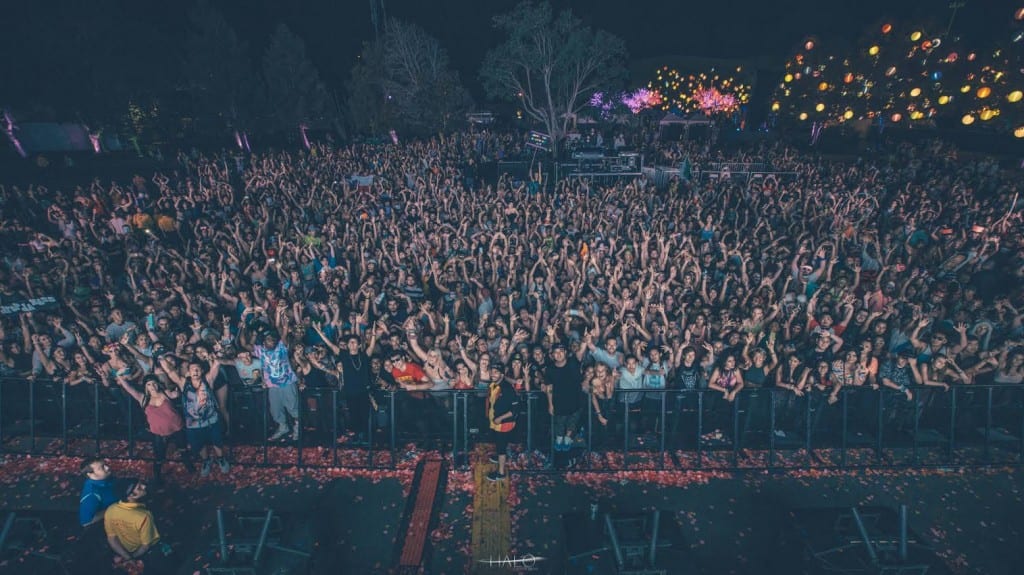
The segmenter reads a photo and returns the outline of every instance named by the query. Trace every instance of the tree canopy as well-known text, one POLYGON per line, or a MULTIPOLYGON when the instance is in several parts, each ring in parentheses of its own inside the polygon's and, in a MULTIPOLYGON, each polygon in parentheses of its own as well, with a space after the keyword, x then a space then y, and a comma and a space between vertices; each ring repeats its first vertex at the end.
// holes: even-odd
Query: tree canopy
POLYGON ((595 91, 616 87, 625 76, 626 49, 623 40, 605 31, 592 29, 568 10, 555 14, 548 2, 523 1, 512 10, 494 18, 494 27, 507 38, 503 43, 486 54, 480 76, 489 97, 513 102, 521 106, 527 117, 544 125, 549 135, 558 143, 563 139, 570 124, 570 117, 581 110, 595 91))

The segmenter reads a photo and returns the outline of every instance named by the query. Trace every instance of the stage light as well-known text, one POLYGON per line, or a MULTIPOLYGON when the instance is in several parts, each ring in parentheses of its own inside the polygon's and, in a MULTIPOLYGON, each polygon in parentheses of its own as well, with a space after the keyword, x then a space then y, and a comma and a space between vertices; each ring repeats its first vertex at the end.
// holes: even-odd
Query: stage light
POLYGON ((1014 136, 1019 139, 1024 139, 1024 125, 1021 125, 1014 130, 1014 136))
POLYGON ((970 114, 965 114, 961 119, 962 124, 966 126, 973 124, 975 120, 974 116, 970 114))
POLYGON ((1021 101, 1024 94, 1021 90, 1014 90, 1007 95, 1007 100, 1011 103, 1015 103, 1021 101))
POLYGON ((910 96, 915 98, 921 95, 921 88, 914 87, 910 92, 910 96))
POLYGON ((979 99, 985 99, 991 95, 991 88, 987 86, 983 86, 977 90, 976 94, 979 99))
POLYGON ((802 112, 801 114, 800 112, 799 119, 802 121, 804 121, 808 119, 808 115, 806 112, 802 112))
POLYGON ((922 36, 922 32, 918 31, 913 31, 910 36, 910 40, 913 42, 917 42, 922 36))
POLYGON ((882 25, 881 31, 883 34, 887 34, 891 32, 893 28, 891 24, 887 23, 882 25))

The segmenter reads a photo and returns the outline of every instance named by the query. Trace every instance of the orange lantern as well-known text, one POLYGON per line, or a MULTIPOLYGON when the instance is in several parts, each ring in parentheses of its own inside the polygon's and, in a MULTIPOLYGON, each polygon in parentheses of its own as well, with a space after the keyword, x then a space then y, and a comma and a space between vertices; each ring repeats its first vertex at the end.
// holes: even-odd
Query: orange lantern
POLYGON ((991 88, 987 86, 982 86, 977 90, 976 94, 979 99, 985 99, 991 95, 991 88))

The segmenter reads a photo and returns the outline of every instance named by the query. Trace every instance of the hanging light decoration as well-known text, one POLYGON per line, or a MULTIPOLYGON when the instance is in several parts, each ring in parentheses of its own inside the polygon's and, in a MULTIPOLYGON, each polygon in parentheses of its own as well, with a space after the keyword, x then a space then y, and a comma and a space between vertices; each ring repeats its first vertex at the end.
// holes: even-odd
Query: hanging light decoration
POLYGON ((1007 95, 1007 101, 1011 103, 1016 103, 1022 100, 1022 97, 1024 97, 1024 93, 1020 90, 1014 90, 1007 95))
POLYGON ((804 121, 808 119, 808 114, 805 112, 801 112, 799 116, 798 116, 801 121, 804 121))
POLYGON ((824 111, 825 109, 825 104, 823 103, 819 103, 815 106, 815 110, 820 113, 824 111))
POLYGON ((917 87, 914 87, 910 92, 910 96, 915 98, 921 95, 921 89, 917 87))
POLYGON ((984 99, 990 96, 992 91, 990 87, 986 86, 982 86, 977 90, 976 94, 979 99, 984 99))
POLYGON ((894 113, 891 117, 892 122, 897 123, 901 121, 902 117, 900 113, 894 113))
POLYGON ((876 45, 872 45, 868 50, 868 54, 872 56, 876 56, 878 55, 880 51, 880 47, 876 45))
POLYGON ((972 125, 975 121, 975 120, 974 116, 970 114, 965 114, 961 119, 961 123, 966 126, 972 125))
POLYGON ((882 25, 881 30, 882 34, 887 34, 891 32, 893 27, 891 24, 887 23, 882 25))
POLYGON ((913 42, 917 42, 922 36, 922 32, 918 31, 915 31, 910 34, 910 40, 913 42))

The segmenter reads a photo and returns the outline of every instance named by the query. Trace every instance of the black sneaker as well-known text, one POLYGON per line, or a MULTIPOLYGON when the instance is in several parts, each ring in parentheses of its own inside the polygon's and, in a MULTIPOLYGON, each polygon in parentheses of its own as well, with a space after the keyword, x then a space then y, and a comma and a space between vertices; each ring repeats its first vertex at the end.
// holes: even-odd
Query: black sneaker
POLYGON ((494 482, 504 480, 507 476, 506 474, 502 474, 495 470, 487 475, 486 478, 490 481, 494 482))

